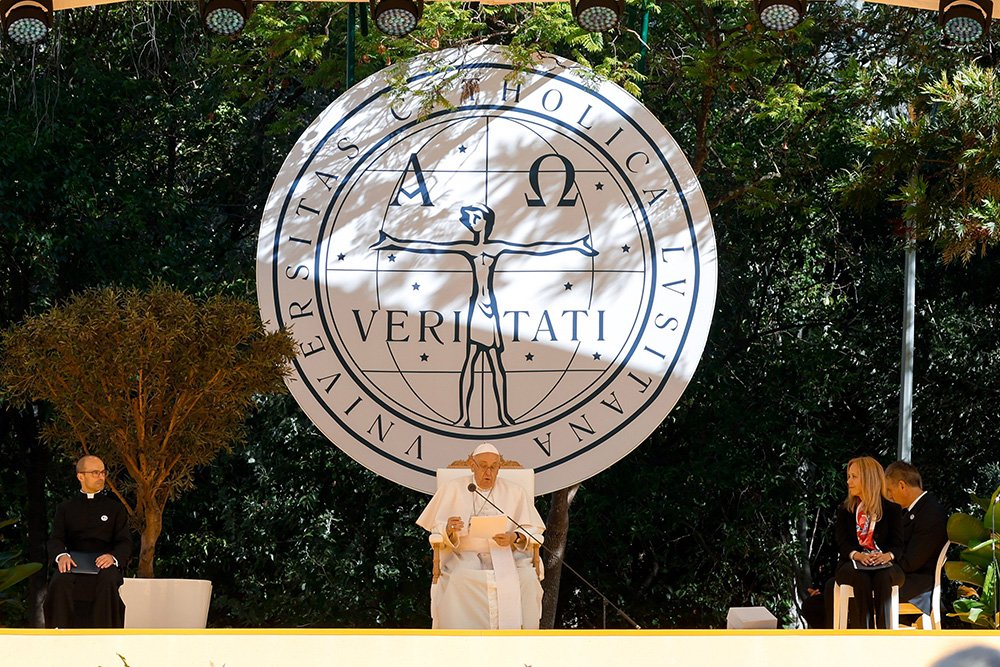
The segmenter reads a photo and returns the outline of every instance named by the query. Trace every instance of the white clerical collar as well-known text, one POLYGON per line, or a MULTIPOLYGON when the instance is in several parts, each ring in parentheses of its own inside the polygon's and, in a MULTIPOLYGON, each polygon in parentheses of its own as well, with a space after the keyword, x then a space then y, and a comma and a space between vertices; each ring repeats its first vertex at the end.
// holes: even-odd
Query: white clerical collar
POLYGON ((908 506, 907 511, 912 511, 914 506, 918 503, 921 498, 928 492, 924 491, 923 491, 920 496, 919 496, 908 506))
POLYGON ((94 499, 96 495, 96 493, 89 493, 81 491, 81 493, 82 493, 87 496, 88 499, 94 499))

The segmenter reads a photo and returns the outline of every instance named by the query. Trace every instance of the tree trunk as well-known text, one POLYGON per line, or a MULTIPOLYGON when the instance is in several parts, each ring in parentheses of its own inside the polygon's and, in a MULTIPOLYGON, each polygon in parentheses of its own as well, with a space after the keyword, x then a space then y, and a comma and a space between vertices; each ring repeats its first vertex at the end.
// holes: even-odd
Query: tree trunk
MULTIPOLYGON (((796 559, 793 565, 794 580, 793 599, 795 603, 791 611, 796 618, 796 626, 808 629, 805 619, 802 614, 802 605, 809 596, 808 588, 813 586, 825 591, 824 581, 815 581, 811 563, 820 547, 814 543, 818 532, 818 524, 819 512, 818 509, 811 527, 809 523, 809 518, 802 512, 792 528, 796 537, 804 552, 804 558, 796 559)), ((803 482, 803 488, 808 489, 814 488, 816 481, 816 466, 810 462, 804 460, 799 466, 799 474, 803 482)), ((827 603, 832 605, 832 600, 827 603)))
POLYGON ((156 504, 152 498, 143 499, 142 505, 145 522, 141 536, 141 543, 138 564, 138 578, 154 578, 153 566, 155 546, 162 529, 162 514, 163 508, 156 504))
POLYGON ((546 529, 544 538, 543 557, 545 576, 543 583, 543 593, 542 614, 540 622, 540 629, 554 629, 556 620, 562 564, 567 545, 568 531, 569 508, 579 487, 579 483, 552 493, 550 509, 546 523, 546 529))

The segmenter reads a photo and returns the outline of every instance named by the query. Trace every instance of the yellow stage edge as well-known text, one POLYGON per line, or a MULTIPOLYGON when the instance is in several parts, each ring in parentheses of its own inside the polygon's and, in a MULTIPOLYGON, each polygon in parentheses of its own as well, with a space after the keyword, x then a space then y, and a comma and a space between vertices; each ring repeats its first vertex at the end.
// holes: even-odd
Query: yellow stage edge
POLYGON ((0 630, 3 667, 187 667, 327 667, 331 665, 433 667, 458 661, 485 667, 615 667, 619 665, 737 665, 741 667, 796 665, 842 667, 861 656, 867 664, 897 664, 901 661, 911 666, 958 667, 965 661, 955 659, 974 654, 1000 660, 1000 633, 988 631, 794 631, 786 630, 696 631, 553 631, 513 632, 351 629, 165 630, 0 630))

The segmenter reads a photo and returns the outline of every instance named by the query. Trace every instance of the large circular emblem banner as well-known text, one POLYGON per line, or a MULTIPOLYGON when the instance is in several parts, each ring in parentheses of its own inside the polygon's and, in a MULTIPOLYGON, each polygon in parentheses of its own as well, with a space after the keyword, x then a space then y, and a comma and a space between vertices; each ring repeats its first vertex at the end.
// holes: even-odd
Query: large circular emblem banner
POLYGON ((327 108, 301 136, 277 176, 264 213, 259 240, 257 274, 262 317, 270 328, 289 327, 300 346, 289 388, 305 412, 331 441, 369 469, 408 487, 433 493, 436 469, 466 457, 480 442, 491 442, 509 459, 536 470, 536 493, 547 493, 586 479, 616 462, 643 441, 673 408, 693 374, 707 339, 716 293, 716 255, 710 213, 696 177, 674 140, 648 110, 616 84, 594 80, 580 65, 542 53, 529 65, 510 63, 498 46, 442 52, 384 70, 353 87, 327 108))

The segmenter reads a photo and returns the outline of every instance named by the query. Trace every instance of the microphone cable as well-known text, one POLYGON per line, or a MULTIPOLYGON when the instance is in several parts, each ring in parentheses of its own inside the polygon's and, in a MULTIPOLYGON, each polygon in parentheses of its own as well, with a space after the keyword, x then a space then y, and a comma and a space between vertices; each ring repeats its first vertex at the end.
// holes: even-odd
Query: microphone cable
POLYGON ((470 483, 467 487, 469 491, 478 495, 514 524, 555 558, 572 573, 576 576, 592 590, 600 596, 606 605, 610 605, 620 615, 637 630, 642 628, 640 626, 584 577, 567 563, 562 557, 546 547, 542 540, 535 536, 523 526, 508 515, 488 497, 481 493, 475 483, 470 483))

